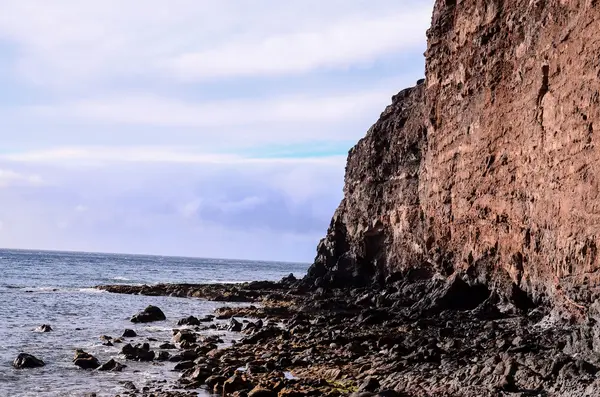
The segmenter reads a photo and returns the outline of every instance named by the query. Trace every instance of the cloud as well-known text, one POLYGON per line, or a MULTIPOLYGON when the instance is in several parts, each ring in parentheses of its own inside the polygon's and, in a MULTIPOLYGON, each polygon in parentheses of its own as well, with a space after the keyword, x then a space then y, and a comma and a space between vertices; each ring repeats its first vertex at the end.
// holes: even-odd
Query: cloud
POLYGON ((324 68, 346 68, 372 61, 385 54, 422 46, 432 4, 431 0, 392 1, 330 0, 326 2, 314 0, 292 0, 284 2, 269 0, 225 0, 217 2, 208 0, 139 1, 91 0, 83 2, 72 0, 3 0, 0 18, 0 37, 18 45, 15 65, 21 76, 36 84, 65 85, 124 77, 143 78, 158 77, 164 79, 177 78, 206 80, 212 78, 298 73, 324 68))
POLYGON ((368 129, 396 92, 422 77, 425 35, 433 0, 221 0, 87 0, 0 0, 0 84, 0 117, 3 121, 0 155, 0 237, 4 247, 39 248, 310 261, 342 194, 346 150, 368 129))
POLYGON ((315 162, 298 159, 294 161, 272 162, 251 162, 243 166, 238 164, 174 163, 107 163, 98 168, 61 167, 44 163, 11 163, 18 172, 23 165, 32 170, 45 170, 54 183, 37 187, 34 193, 23 187, 8 188, 0 197, 0 214, 4 227, 2 232, 2 246, 121 252, 140 252, 160 254, 310 261, 313 257, 316 244, 326 229, 330 216, 340 200, 343 168, 333 161, 315 162), (304 184, 302 200, 295 196, 298 192, 286 179, 304 184))
POLYGON ((276 98, 264 100, 237 100, 213 101, 202 103, 193 103, 150 95, 144 96, 119 96, 99 99, 79 100, 75 102, 21 109, 25 112, 33 112, 46 117, 61 119, 80 119, 107 124, 130 124, 164 126, 210 127, 247 126, 270 122, 281 123, 302 122, 306 123, 333 122, 346 118, 356 119, 382 107, 382 102, 387 101, 391 93, 389 89, 351 93, 344 95, 329 96, 276 98))
POLYGON ((5 169, 0 169, 0 188, 6 188, 12 186, 39 186, 44 183, 43 179, 39 175, 31 174, 26 174, 5 169))
POLYGON ((314 31, 303 31, 266 37, 258 41, 226 43, 220 47, 199 52, 182 54, 173 61, 172 66, 177 75, 186 80, 207 80, 215 78, 257 76, 266 76, 305 73, 320 69, 344 69, 355 65, 368 64, 375 61, 380 56, 408 49, 417 48, 423 44, 424 28, 430 22, 430 10, 424 7, 415 9, 407 9, 402 12, 390 15, 384 15, 374 19, 354 18, 341 21, 332 26, 327 24, 314 31))

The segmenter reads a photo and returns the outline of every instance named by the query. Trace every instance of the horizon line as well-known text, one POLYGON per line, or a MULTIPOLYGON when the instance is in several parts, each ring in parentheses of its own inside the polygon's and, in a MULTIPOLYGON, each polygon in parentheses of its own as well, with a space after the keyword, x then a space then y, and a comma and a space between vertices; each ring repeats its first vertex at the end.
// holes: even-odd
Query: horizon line
POLYGON ((314 262, 287 261, 281 260, 242 259, 240 258, 225 258, 203 257, 197 256, 175 255, 149 254, 145 253, 131 253, 117 252, 95 251, 62 250, 58 249, 47 249, 25 248, 18 248, 0 247, 0 252, 5 251, 37 252, 50 253, 82 254, 113 255, 123 255, 145 257, 160 257, 186 259, 201 259, 223 261, 261 262, 268 263, 300 264, 310 265, 314 262))

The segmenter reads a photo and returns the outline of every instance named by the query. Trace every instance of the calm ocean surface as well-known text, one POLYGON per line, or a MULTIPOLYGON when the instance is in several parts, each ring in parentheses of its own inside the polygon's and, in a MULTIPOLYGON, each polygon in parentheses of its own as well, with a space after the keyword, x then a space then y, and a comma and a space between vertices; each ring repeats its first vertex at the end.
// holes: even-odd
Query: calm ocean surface
POLYGON ((195 283, 239 282, 257 280, 278 280, 292 272, 300 278, 308 268, 307 264, 129 255, 0 250, 0 396, 81 396, 88 392, 95 392, 100 396, 112 396, 124 390, 119 382, 132 380, 139 389, 152 380, 176 379, 178 374, 171 371, 173 363, 140 364, 129 362, 118 356, 121 346, 105 347, 98 338, 102 335, 120 336, 125 328, 136 329, 140 342, 150 337, 162 342, 169 340, 178 319, 191 315, 200 316, 211 313, 215 308, 224 304, 184 298, 120 295, 97 291, 91 287, 101 284, 144 284, 188 282, 195 283), (80 370, 71 363, 75 348, 82 348, 98 357, 102 363, 113 357, 129 366, 121 373, 107 373, 80 370), (128 318, 150 304, 158 306, 166 313, 167 321, 145 325, 133 325, 128 318), (46 361, 46 366, 38 369, 16 370, 11 367, 13 359, 21 352, 30 353, 46 361), (48 333, 33 332, 40 324, 50 324, 55 331, 48 333))

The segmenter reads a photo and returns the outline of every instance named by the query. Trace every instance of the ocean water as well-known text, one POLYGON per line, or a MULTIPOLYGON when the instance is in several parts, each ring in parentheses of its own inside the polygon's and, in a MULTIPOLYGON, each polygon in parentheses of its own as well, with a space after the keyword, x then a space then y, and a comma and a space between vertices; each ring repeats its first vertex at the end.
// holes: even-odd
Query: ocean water
MULTIPOLYGON (((307 264, 130 255, 0 250, 0 396, 82 396, 89 392, 96 392, 98 396, 112 396, 123 391, 122 381, 133 381, 138 390, 154 380, 177 379, 178 373, 172 371, 173 363, 138 363, 126 361, 118 354, 122 345, 111 347, 103 346, 99 337, 103 335, 120 336, 125 328, 133 328, 138 334, 137 343, 153 338, 158 342, 150 342, 152 347, 171 339, 171 330, 176 327, 177 320, 190 315, 202 316, 225 304, 194 299, 113 294, 92 289, 98 284, 144 284, 188 282, 193 283, 238 282, 258 280, 278 280, 292 272, 300 278, 308 268, 307 264), (102 362, 112 358, 129 366, 121 373, 86 371, 75 367, 71 361, 76 348, 81 348, 93 354, 102 362), (129 318, 150 304, 158 306, 166 313, 167 321, 140 325, 130 323, 129 318), (12 369, 12 361, 21 352, 30 353, 47 362, 44 368, 20 370, 12 369), (33 331, 42 324, 50 324, 55 331, 47 333, 33 331)), ((223 336, 225 341, 231 340, 235 335, 212 331, 223 336)), ((207 396, 202 391, 198 396, 207 396)))

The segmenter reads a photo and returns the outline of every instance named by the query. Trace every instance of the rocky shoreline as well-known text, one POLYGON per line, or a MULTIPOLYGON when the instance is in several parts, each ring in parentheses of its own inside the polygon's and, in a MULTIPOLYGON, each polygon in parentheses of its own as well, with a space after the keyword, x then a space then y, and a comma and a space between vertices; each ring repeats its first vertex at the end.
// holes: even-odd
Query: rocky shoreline
POLYGON ((222 285, 101 286, 106 291, 136 294, 190 296, 219 301, 248 302, 248 306, 224 307, 215 310, 214 318, 230 321, 220 326, 211 325, 213 317, 181 319, 180 325, 194 325, 183 330, 174 330, 168 356, 161 351, 156 354, 179 360, 176 369, 182 373, 176 385, 157 385, 153 390, 133 390, 122 395, 132 396, 179 396, 188 394, 170 389, 191 390, 204 389, 221 396, 467 396, 566 396, 597 395, 600 391, 600 380, 596 380, 600 365, 594 350, 593 316, 551 310, 547 307, 503 297, 458 275, 447 278, 409 272, 379 288, 330 289, 310 287, 290 277, 278 283, 268 282, 222 285), (229 347, 218 347, 218 339, 203 334, 210 327, 240 332, 236 342, 229 347))

